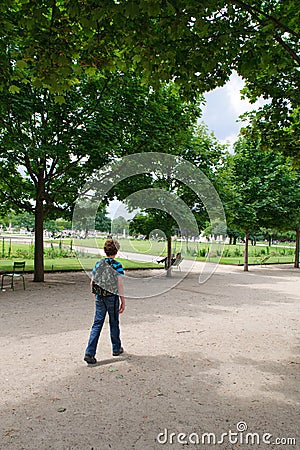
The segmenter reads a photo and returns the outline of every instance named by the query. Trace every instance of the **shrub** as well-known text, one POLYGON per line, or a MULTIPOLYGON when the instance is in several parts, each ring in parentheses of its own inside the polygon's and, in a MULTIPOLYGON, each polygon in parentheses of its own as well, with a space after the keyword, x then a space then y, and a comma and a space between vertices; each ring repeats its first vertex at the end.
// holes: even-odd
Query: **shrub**
POLYGON ((204 248, 200 249, 198 251, 198 257, 205 257, 206 255, 206 249, 204 248))
POLYGON ((239 248, 237 246, 234 250, 234 256, 239 257, 243 256, 243 254, 239 248))

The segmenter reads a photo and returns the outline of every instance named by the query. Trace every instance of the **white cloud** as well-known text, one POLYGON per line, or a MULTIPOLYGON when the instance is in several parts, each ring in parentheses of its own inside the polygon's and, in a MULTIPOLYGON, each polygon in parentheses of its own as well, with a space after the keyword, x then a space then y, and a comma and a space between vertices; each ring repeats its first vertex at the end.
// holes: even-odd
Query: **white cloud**
POLYGON ((238 120, 239 115, 251 110, 256 109, 265 102, 261 99, 254 104, 252 104, 246 99, 241 99, 240 91, 244 86, 244 80, 235 72, 233 72, 228 82, 223 86, 205 94, 206 104, 202 111, 203 111, 202 120, 221 142, 228 142, 231 144, 236 140, 241 127, 245 125, 245 123, 238 120))
POLYGON ((115 198, 114 200, 110 201, 107 210, 108 215, 112 220, 117 218, 121 216, 128 220, 132 219, 139 211, 140 210, 129 211, 127 207, 124 203, 120 201, 115 198))
POLYGON ((230 135, 225 138, 220 140, 220 143, 223 144, 227 144, 229 152, 233 153, 233 149, 234 143, 235 143, 237 139, 237 135, 235 134, 231 134, 233 135, 230 135))
POLYGON ((248 100, 241 100, 240 90, 244 87, 244 83, 242 79, 235 73, 233 73, 230 78, 229 82, 225 86, 225 91, 229 102, 231 106, 233 111, 237 117, 241 114, 247 111, 251 106, 248 100))

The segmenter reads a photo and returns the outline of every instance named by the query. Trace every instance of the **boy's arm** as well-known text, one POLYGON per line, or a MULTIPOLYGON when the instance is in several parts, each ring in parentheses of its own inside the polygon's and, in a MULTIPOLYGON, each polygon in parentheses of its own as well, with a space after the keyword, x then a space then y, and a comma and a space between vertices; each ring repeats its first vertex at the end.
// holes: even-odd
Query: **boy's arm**
POLYGON ((123 313, 125 309, 125 302, 124 293, 123 278, 122 276, 118 276, 118 289, 119 295, 121 302, 119 310, 119 313, 123 313))

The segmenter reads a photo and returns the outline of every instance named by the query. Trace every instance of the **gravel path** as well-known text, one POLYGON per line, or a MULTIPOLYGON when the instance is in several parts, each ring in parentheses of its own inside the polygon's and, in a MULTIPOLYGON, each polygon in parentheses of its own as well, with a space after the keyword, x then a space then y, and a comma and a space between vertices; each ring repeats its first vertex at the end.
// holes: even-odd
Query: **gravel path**
POLYGON ((257 449, 300 449, 299 424, 299 334, 300 272, 290 266, 256 267, 245 274, 240 267, 220 266, 205 284, 199 284, 197 269, 183 279, 180 272, 174 270, 172 280, 165 280, 160 271, 130 272, 127 282, 132 292, 136 280, 135 296, 127 299, 126 311, 121 317, 121 331, 125 355, 112 358, 107 322, 104 327, 97 354, 98 365, 89 367, 82 361, 94 312, 94 306, 89 287, 89 280, 85 273, 47 274, 45 284, 33 283, 27 274, 26 292, 18 285, 15 291, 0 292, 1 396, 0 421, 0 450, 57 450, 78 449, 82 450, 173 449, 186 448, 257 449), (148 297, 146 276, 155 276, 164 289, 160 295, 148 297))

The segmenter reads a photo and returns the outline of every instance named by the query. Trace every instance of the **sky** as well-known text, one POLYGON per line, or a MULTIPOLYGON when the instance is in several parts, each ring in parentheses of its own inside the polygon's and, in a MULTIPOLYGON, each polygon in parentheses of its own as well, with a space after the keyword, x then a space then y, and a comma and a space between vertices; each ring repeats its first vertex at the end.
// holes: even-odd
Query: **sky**
POLYGON ((238 76, 238 74, 234 72, 231 76, 229 81, 223 86, 205 94, 206 104, 203 109, 202 120, 215 135, 218 140, 223 143, 229 143, 232 150, 232 144, 236 141, 240 128, 246 123, 238 121, 238 117, 245 112, 255 109, 262 104, 262 101, 260 100, 254 104, 250 104, 249 100, 242 100, 241 98, 240 91, 244 85, 242 78, 238 76))
MULTIPOLYGON (((206 105, 204 106, 201 120, 206 124, 210 132, 213 132, 218 140, 222 143, 228 143, 231 152, 233 144, 237 139, 240 128, 246 123, 238 121, 238 117, 245 112, 258 108, 263 102, 259 101, 253 104, 246 100, 242 100, 240 92, 244 85, 242 78, 238 76, 238 74, 234 72, 227 83, 223 86, 205 94, 206 105)), ((135 215, 126 213, 126 209, 117 199, 109 203, 108 212, 109 217, 114 218, 121 216, 129 219, 135 215)))

